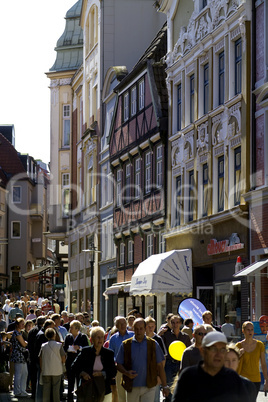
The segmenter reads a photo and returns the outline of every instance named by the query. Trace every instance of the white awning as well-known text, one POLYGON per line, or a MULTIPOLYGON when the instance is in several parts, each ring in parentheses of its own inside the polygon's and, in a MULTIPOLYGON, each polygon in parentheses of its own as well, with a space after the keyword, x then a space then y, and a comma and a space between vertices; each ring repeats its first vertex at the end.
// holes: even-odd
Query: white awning
POLYGON ((120 283, 115 283, 113 284, 104 291, 103 295, 107 300, 109 297, 109 295, 115 295, 119 293, 119 291, 124 291, 122 292, 128 293, 130 288, 130 282, 124 282, 120 283))
POLYGON ((167 252, 153 255, 148 258, 139 264, 135 272, 132 277, 129 294, 133 296, 144 295, 157 295, 168 293, 185 293, 188 295, 192 293, 192 253, 191 249, 183 249, 181 250, 174 250, 167 252))
MULTIPOLYGON (((233 275, 235 277, 247 276, 251 276, 256 275, 259 271, 268 266, 268 259, 266 260, 264 260, 258 261, 244 268, 233 275)), ((266 276, 266 273, 265 274, 266 276)))

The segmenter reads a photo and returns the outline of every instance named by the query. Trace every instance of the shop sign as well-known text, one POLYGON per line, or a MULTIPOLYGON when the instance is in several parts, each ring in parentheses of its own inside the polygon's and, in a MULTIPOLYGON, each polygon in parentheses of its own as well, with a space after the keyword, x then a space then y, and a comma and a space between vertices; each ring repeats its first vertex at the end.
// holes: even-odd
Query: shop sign
POLYGON ((233 251, 243 249, 244 247, 244 243, 241 243, 240 240, 239 235, 238 237, 237 233, 233 233, 229 239, 218 241, 215 239, 211 239, 210 242, 207 247, 207 254, 210 255, 214 255, 233 251))

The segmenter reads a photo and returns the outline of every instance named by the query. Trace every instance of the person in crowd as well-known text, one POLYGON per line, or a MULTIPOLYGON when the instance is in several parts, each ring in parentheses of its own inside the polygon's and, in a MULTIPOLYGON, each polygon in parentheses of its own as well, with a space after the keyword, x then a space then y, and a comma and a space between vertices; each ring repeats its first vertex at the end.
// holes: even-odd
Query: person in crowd
POLYGON ((229 315, 225 315, 225 323, 221 326, 221 330, 226 336, 229 343, 233 338, 235 336, 235 332, 234 325, 230 323, 230 319, 229 315))
POLYGON ((91 325, 91 323, 89 313, 85 312, 83 312, 84 320, 84 325, 86 329, 86 333, 89 338, 90 333, 91 325))
POLYGON ((265 346, 261 341, 254 339, 254 328, 253 323, 249 321, 245 321, 242 325, 242 332, 245 338, 241 341, 236 344, 237 347, 242 350, 242 354, 237 372, 242 376, 248 379, 254 383, 256 390, 256 398, 260 389, 261 381, 261 376, 259 367, 261 366, 264 378, 264 390, 267 391, 268 389, 268 380, 267 367, 265 357, 265 346))
POLYGON ((67 330, 69 333, 70 327, 71 322, 75 319, 75 317, 73 313, 69 313, 68 316, 68 322, 63 325, 67 330))
POLYGON ((29 369, 30 373, 31 389, 31 394, 33 399, 35 398, 36 392, 37 377, 38 361, 38 357, 35 352, 35 347, 37 335, 43 326, 45 322, 45 316, 42 315, 37 318, 36 326, 35 326, 29 331, 28 338, 28 347, 30 360, 29 369))
POLYGON ((135 320, 135 316, 133 315, 128 315, 127 318, 127 328, 129 331, 133 331, 133 325, 135 320))
POLYGON ((180 368, 180 370, 184 369, 184 368, 198 364, 202 359, 201 348, 202 350, 202 341, 205 335, 206 335, 206 331, 204 325, 199 325, 194 328, 193 332, 193 336, 194 342, 188 347, 184 350, 182 357, 180 368))
MULTIPOLYGON (((129 331, 127 329, 127 323, 126 318, 121 316, 117 316, 114 320, 115 325, 118 330, 110 339, 109 346, 110 349, 113 350, 115 358, 123 341, 133 337, 134 333, 135 332, 129 331)), ((118 402, 126 402, 126 394, 125 390, 122 386, 121 384, 122 378, 122 374, 119 370, 116 376, 116 384, 118 396, 118 402)))
POLYGON ((15 321, 16 317, 16 314, 19 313, 21 314, 21 317, 24 317, 23 311, 19 308, 19 304, 17 303, 15 303, 13 308, 10 309, 9 314, 9 322, 15 321))
POLYGON ((68 333, 68 332, 65 327, 61 326, 61 318, 59 314, 54 313, 53 315, 52 313, 51 319, 54 321, 55 325, 54 329, 55 329, 57 335, 58 335, 60 342, 62 342, 63 343, 65 338, 68 333))
POLYGON ((17 319, 19 318, 23 318, 23 315, 20 313, 16 313, 15 318, 15 320, 9 323, 9 324, 7 328, 7 332, 10 332, 15 330, 16 322, 17 319))
POLYGON ((12 335, 11 340, 11 344, 12 346, 11 351, 11 355, 10 359, 14 364, 14 393, 15 397, 28 397, 31 395, 26 392, 26 384, 28 372, 27 367, 27 359, 25 355, 27 346, 27 342, 23 338, 22 333, 25 323, 24 319, 21 317, 16 320, 15 325, 15 329, 12 335))
MULTIPOLYGON (((30 331, 33 327, 34 325, 33 321, 29 320, 26 320, 25 323, 24 329, 21 331, 23 338, 27 343, 27 350, 29 351, 28 346, 29 348, 28 336, 30 331)), ((26 384, 26 392, 31 392, 30 387, 30 361, 28 358, 27 363, 27 370, 28 372, 26 384)))
POLYGON ((5 299, 4 306, 3 304, 3 309, 5 313, 5 317, 4 317, 8 326, 9 323, 9 312, 11 308, 10 305, 10 299, 5 299))
POLYGON ((3 318, 3 314, 4 313, 0 312, 0 332, 6 331, 7 327, 7 324, 5 319, 3 319, 4 317, 3 318))
POLYGON ((117 402, 117 394, 115 378, 117 372, 114 360, 114 354, 112 350, 103 348, 105 331, 102 327, 96 326, 91 329, 91 334, 92 346, 84 347, 79 355, 77 356, 72 365, 72 369, 76 377, 80 377, 83 385, 87 380, 99 381, 99 387, 102 391, 100 394, 100 402, 103 395, 108 395, 112 393, 112 402, 117 402))
POLYGON ((207 333, 211 332, 216 331, 210 324, 202 324, 204 327, 206 331, 206 333, 207 333))
MULTIPOLYGON (((172 342, 176 341, 180 341, 184 343, 186 347, 190 347, 191 343, 189 336, 186 334, 181 332, 180 329, 183 324, 183 319, 178 315, 173 315, 171 318, 172 331, 165 331, 161 336, 165 345, 166 349, 168 353, 166 358, 165 371, 168 385, 171 387, 173 383, 176 376, 180 369, 180 361, 176 360, 172 358, 169 352, 169 347, 172 342)), ((167 401, 171 401, 171 393, 167 396, 167 401)))
MULTIPOLYGON (((110 336, 111 336, 118 332, 118 328, 114 326, 109 330, 110 336)), ((104 345, 102 345, 106 348, 110 348, 109 347, 110 340, 108 338, 104 343, 104 345)), ((110 328, 109 326, 106 331, 106 335, 107 333, 108 328, 110 328)))
POLYGON ((186 320, 185 318, 183 329, 182 327, 181 332, 186 333, 189 337, 191 340, 193 337, 193 328, 194 322, 191 318, 187 318, 186 320))
POLYGON ((36 314, 34 313, 35 311, 32 307, 29 311, 29 313, 26 317, 26 320, 36 320, 36 314))
POLYGON ((61 312, 61 317, 63 320, 63 324, 65 324, 69 322, 68 316, 68 312, 64 310, 62 311, 61 312))
POLYGON ((203 360, 196 365, 183 369, 178 379, 173 393, 172 402, 177 402, 183 400, 183 402, 205 402, 209 401, 226 402, 236 402, 240 401, 247 402, 255 402, 256 399, 250 395, 241 377, 234 371, 224 366, 226 355, 227 338, 224 334, 218 331, 214 331, 207 334, 202 341, 202 348, 203 360))
POLYGON ((122 383, 127 392, 127 402, 148 401, 154 401, 157 382, 157 375, 159 375, 162 383, 163 396, 167 397, 169 393, 169 388, 166 381, 166 377, 163 363, 165 359, 164 355, 158 343, 152 339, 145 336, 146 330, 146 324, 144 318, 137 318, 134 322, 134 331, 135 335, 122 343, 116 356, 117 368, 123 374, 122 383))
POLYGON ((168 313, 166 317, 166 322, 160 326, 160 327, 158 331, 158 335, 163 335, 166 331, 170 331, 172 330, 171 319, 172 318, 174 314, 172 313, 168 313))
POLYGON ((56 341, 56 332, 54 328, 49 328, 45 330, 45 335, 47 339, 46 343, 42 344, 39 356, 40 362, 40 367, 42 376, 43 388, 43 402, 51 402, 51 393, 52 395, 52 402, 60 402, 60 389, 63 371, 63 364, 65 363, 66 357, 61 343, 56 341))
POLYGON ((22 300, 20 303, 20 307, 23 312, 23 318, 25 319, 27 315, 27 311, 26 302, 22 300))
POLYGON ((212 326, 215 330, 221 332, 221 328, 213 324, 212 321, 213 315, 212 317, 212 312, 208 310, 204 311, 202 315, 203 323, 204 324, 208 324, 212 326))
POLYGON ((60 306, 57 302, 56 299, 53 299, 53 306, 56 314, 60 314, 60 306))
POLYGON ((88 339, 86 335, 80 332, 81 327, 81 323, 77 320, 73 320, 70 324, 70 333, 65 337, 64 344, 64 350, 67 355, 66 362, 66 368, 68 383, 68 401, 73 401, 73 394, 75 383, 75 377, 73 371, 71 370, 71 366, 78 354, 80 350, 81 351, 83 347, 88 346, 88 339))
MULTIPOLYGON (((36 338, 35 347, 35 353, 37 361, 37 375, 36 394, 35 396, 36 402, 42 402, 43 392, 43 384, 40 378, 41 371, 40 367, 39 356, 42 344, 47 342, 47 338, 45 336, 45 332, 47 328, 54 328, 55 326, 54 321, 50 319, 46 319, 44 325, 38 333, 36 338)), ((59 337, 56 337, 56 340, 59 341, 59 337)))
MULTIPOLYGON (((154 318, 150 316, 149 316, 145 318, 146 330, 146 336, 147 336, 153 339, 158 343, 161 348, 164 355, 166 357, 167 353, 165 346, 161 337, 155 333, 156 323, 154 318)), ((158 375, 158 379, 156 387, 155 397, 154 402, 159 402, 160 400, 160 388, 161 380, 159 376, 158 375)), ((165 365, 165 359, 163 362, 163 368, 165 365)))
POLYGON ((84 324, 84 316, 81 312, 77 312, 79 313, 76 313, 75 318, 76 320, 80 321, 81 325, 81 327, 80 332, 87 335, 87 328, 84 324))
MULTIPOLYGON (((228 368, 233 370, 237 372, 239 364, 239 361, 241 357, 241 352, 239 348, 233 343, 228 343, 226 349, 226 355, 224 365, 228 368)), ((256 389, 254 385, 251 381, 246 378, 241 376, 248 391, 251 396, 252 399, 256 398, 256 389)))

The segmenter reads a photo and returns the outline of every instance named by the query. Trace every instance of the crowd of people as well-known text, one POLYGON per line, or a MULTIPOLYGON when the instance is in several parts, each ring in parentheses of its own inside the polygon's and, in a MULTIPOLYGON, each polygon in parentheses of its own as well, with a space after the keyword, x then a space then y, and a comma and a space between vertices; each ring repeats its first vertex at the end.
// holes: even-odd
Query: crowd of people
POLYGON ((0 308, 1 372, 9 372, 9 389, 17 397, 28 397, 38 401, 73 401, 76 397, 78 401, 117 402, 160 402, 161 392, 165 401, 208 401, 251 402, 256 401, 261 383, 260 363, 264 378, 264 390, 268 390, 268 380, 264 344, 254 338, 254 330, 253 323, 249 321, 243 323, 242 328, 244 339, 236 343, 232 343, 229 325, 228 334, 212 323, 212 314, 209 310, 203 313, 203 324, 195 326, 191 319, 184 320, 178 314, 168 313, 166 320, 157 330, 155 319, 150 316, 143 318, 137 310, 129 312, 127 317, 120 316, 114 317, 114 326, 104 329, 98 321, 90 321, 89 312, 71 313, 61 309, 57 302, 44 299, 38 304, 38 297, 34 294, 30 296, 26 294, 16 299, 6 298, 0 308), (170 345, 175 341, 179 341, 185 345, 180 360, 176 360, 170 350, 170 345), (64 390, 64 380, 68 390, 66 394, 64 390))

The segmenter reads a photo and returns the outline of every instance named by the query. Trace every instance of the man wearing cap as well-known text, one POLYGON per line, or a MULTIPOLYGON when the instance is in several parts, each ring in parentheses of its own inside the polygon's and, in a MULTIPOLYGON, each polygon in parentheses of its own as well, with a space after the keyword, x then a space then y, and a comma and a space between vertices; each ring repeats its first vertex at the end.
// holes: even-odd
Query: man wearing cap
POLYGON ((173 394, 172 402, 180 401, 183 395, 183 402, 227 402, 252 402, 256 400, 249 394, 242 378, 233 370, 224 367, 224 363, 226 355, 226 351, 227 337, 222 333, 215 331, 209 333, 203 338, 202 345, 202 351, 204 359, 198 365, 185 368, 180 375, 173 394))

